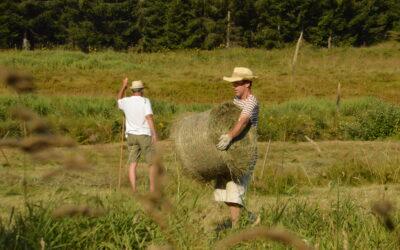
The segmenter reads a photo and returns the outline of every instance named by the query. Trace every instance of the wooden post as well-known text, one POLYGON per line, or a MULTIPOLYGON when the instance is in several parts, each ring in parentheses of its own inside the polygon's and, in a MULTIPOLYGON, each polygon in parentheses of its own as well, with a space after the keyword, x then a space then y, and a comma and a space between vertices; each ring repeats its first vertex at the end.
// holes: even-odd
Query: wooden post
POLYGON ((266 162, 270 147, 271 141, 271 139, 270 139, 267 145, 267 146, 265 154, 263 163, 261 172, 260 177, 261 181, 262 179, 264 174, 264 170, 265 168, 266 162))
POLYGON ((339 81, 337 89, 336 105, 336 110, 338 114, 339 112, 341 97, 341 85, 339 81))
MULTIPOLYGON (((5 153, 3 149, 1 147, 0 150, 2 154, 8 165, 9 166, 11 166, 10 161, 9 162, 8 158, 5 153)), ((3 138, 1 139, 3 140, 8 136, 9 132, 8 130, 7 132, 3 138)))
POLYGON ((291 67, 292 83, 294 79, 294 78, 296 62, 297 62, 298 54, 301 43, 303 36, 303 31, 301 31, 300 35, 297 42, 295 52, 293 56, 291 67))
MULTIPOLYGON (((120 160, 118 174, 118 190, 120 190, 121 186, 122 173, 123 159, 123 148, 124 144, 125 126, 125 114, 123 114, 122 118, 121 135, 120 155, 120 160)), ((124 92, 124 99, 126 96, 126 92, 124 92)))
POLYGON ((340 111, 341 93, 341 85, 339 81, 337 88, 336 103, 336 112, 334 118, 334 127, 336 131, 337 132, 339 128, 340 111))
POLYGON ((30 46, 31 48, 29 40, 27 38, 27 34, 25 30, 22 46, 23 50, 30 50, 30 46))
POLYGON ((232 12, 228 11, 227 20, 227 32, 226 43, 226 47, 229 48, 230 46, 230 40, 231 24, 230 26, 231 13, 232 12))
POLYGON ((330 35, 328 39, 328 49, 331 49, 332 47, 332 35, 330 35))
POLYGON ((122 168, 123 162, 123 149, 124 141, 125 123, 125 116, 123 116, 122 120, 121 137, 120 154, 120 158, 118 174, 118 189, 122 188, 121 187, 122 168))

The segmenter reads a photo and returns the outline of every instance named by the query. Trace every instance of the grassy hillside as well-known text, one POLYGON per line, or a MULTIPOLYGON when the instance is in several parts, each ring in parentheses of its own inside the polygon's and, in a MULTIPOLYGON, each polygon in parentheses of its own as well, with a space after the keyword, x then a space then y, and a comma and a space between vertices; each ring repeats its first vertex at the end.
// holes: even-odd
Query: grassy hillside
MULTIPOLYGON (((126 75, 131 79, 143 79, 148 85, 147 93, 152 99, 171 101, 175 103, 217 103, 231 99, 232 93, 229 84, 223 83, 222 76, 230 75, 234 66, 249 66, 259 77, 254 86, 254 91, 262 103, 275 103, 312 96, 325 97, 334 100, 338 83, 341 83, 344 98, 364 96, 375 96, 394 103, 400 103, 400 43, 392 42, 371 47, 359 48, 334 48, 330 50, 305 46, 300 49, 295 78, 291 81, 290 64, 294 49, 289 47, 281 50, 270 50, 237 48, 208 51, 189 50, 147 54, 123 53, 108 51, 85 54, 78 52, 57 50, 29 51, 0 51, 0 66, 31 72, 36 79, 40 94, 53 95, 70 95, 115 96, 120 86, 121 79, 126 75)), ((2 87, 0 93, 6 94, 10 91, 2 87)))
MULTIPOLYGON (((143 212, 144 208, 137 198, 132 197, 124 168, 122 190, 116 190, 118 172, 119 144, 84 146, 74 149, 55 149, 47 153, 71 156, 78 155, 85 156, 91 166, 88 170, 65 169, 50 177, 44 178, 48 173, 63 169, 54 161, 49 161, 45 164, 35 161, 29 156, 13 150, 5 150, 11 165, 5 165, 5 160, 1 157, 0 178, 0 195, 2 202, 0 208, 0 245, 18 249, 40 247, 42 241, 49 248, 69 249, 73 248, 142 249, 152 243, 164 245, 171 236, 180 249, 211 249, 216 242, 245 228, 251 228, 246 216, 242 218, 240 228, 217 234, 214 230, 216 224, 228 216, 227 208, 212 201, 212 184, 204 185, 187 178, 182 172, 171 142, 162 142, 167 181, 165 190, 167 199, 172 203, 172 210, 162 215, 169 228, 165 232, 143 212), (83 216, 71 217, 57 209, 67 204, 87 206, 92 210, 83 216)), ((289 229, 310 244, 323 249, 340 249, 348 245, 350 249, 395 249, 399 247, 395 232, 388 232, 370 210, 372 204, 383 199, 396 203, 400 202, 397 193, 400 187, 400 177, 398 173, 400 146, 397 142, 334 142, 319 142, 320 154, 312 143, 271 143, 265 165, 264 160, 267 143, 259 143, 260 155, 253 180, 247 195, 247 208, 260 216, 260 225, 270 227, 283 227, 289 229)), ((260 249, 264 248, 283 249, 281 245, 260 241, 241 244, 239 249, 260 249)), ((143 193, 148 189, 147 169, 142 166, 139 170, 139 192, 143 193)), ((392 215, 396 229, 400 218, 400 213, 396 209, 392 215)))

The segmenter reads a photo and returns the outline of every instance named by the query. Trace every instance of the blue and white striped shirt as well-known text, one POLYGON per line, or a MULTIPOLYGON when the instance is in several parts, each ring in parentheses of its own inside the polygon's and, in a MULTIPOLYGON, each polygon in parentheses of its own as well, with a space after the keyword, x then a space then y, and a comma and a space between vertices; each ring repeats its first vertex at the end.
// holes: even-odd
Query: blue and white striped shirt
POLYGON ((254 95, 250 95, 244 100, 239 99, 241 98, 236 97, 234 98, 233 103, 242 110, 241 115, 240 113, 241 118, 243 116, 249 117, 250 119, 251 126, 257 127, 258 121, 259 107, 258 102, 255 96, 254 95))

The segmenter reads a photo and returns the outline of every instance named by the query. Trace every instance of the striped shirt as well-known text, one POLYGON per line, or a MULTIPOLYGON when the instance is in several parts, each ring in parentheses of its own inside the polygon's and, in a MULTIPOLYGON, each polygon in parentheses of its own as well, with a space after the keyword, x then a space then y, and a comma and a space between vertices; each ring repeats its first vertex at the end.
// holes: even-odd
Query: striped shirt
POLYGON ((237 97, 234 98, 233 103, 242 110, 240 116, 243 116, 250 117, 250 120, 251 126, 257 127, 258 121, 259 107, 258 102, 255 96, 254 95, 250 95, 247 99, 243 100, 237 97))

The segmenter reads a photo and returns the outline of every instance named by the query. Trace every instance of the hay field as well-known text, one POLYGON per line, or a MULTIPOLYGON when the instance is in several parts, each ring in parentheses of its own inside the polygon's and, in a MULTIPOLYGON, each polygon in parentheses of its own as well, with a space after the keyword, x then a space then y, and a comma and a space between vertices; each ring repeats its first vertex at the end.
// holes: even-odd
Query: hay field
MULTIPOLYGON (((38 164, 28 155, 12 150, 4 150, 11 165, 4 165, 5 161, 2 157, 0 170, 1 224, 9 229, 0 236, 0 244, 18 245, 17 248, 39 248, 42 238, 48 248, 75 249, 79 248, 140 249, 152 244, 165 245, 169 237, 173 237, 180 249, 210 249, 219 240, 250 226, 246 217, 241 218, 241 227, 218 234, 214 232, 215 224, 228 215, 224 207, 212 201, 212 185, 202 185, 182 175, 171 141, 162 141, 167 180, 165 189, 167 198, 174 208, 164 218, 168 225, 167 236, 143 211, 143 206, 132 196, 126 174, 123 179, 121 190, 117 190, 119 144, 106 144, 90 146, 80 146, 76 150, 55 149, 57 153, 85 155, 91 166, 90 170, 84 171, 67 170, 47 179, 42 179, 46 174, 61 167, 54 164, 38 164), (58 218, 52 218, 53 210, 66 205, 84 205, 104 212, 99 217, 89 218, 85 216, 58 218)), ((375 201, 389 200, 395 204, 399 203, 400 178, 398 167, 400 163, 400 142, 349 142, 333 141, 318 143, 321 153, 310 143, 273 142, 270 146, 269 155, 264 166, 264 159, 267 143, 259 143, 260 155, 252 184, 248 192, 248 209, 260 215, 260 225, 287 228, 309 243, 322 249, 335 249, 347 246, 351 249, 398 249, 397 233, 386 230, 377 217, 372 213, 371 206, 375 201)), ((283 249, 280 245, 264 241, 242 243, 238 249, 259 249, 264 248, 283 249)), ((139 171, 139 191, 143 193, 148 189, 147 172, 143 165, 139 171)), ((392 215, 396 228, 400 218, 400 213, 396 209, 392 215)))
MULTIPOLYGON (((0 51, 0 65, 23 70, 32 73, 37 80, 40 94, 53 95, 82 95, 114 97, 120 86, 120 82, 126 74, 131 78, 140 78, 149 84, 148 94, 155 99, 170 101, 177 103, 219 103, 231 98, 231 89, 222 83, 222 76, 231 74, 234 66, 248 66, 260 77, 254 87, 257 97, 264 103, 275 103, 312 96, 334 99, 338 83, 342 85, 343 97, 348 98, 364 96, 375 96, 394 103, 400 103, 400 43, 389 42, 371 47, 359 48, 334 48, 330 50, 307 46, 301 47, 297 62, 295 80, 291 82, 290 67, 295 47, 289 47, 279 50, 272 50, 233 48, 228 50, 198 51, 199 50, 175 51, 148 54, 122 53, 107 51, 88 54, 58 50, 26 52, 16 51, 0 51)), ((0 93, 9 94, 10 92, 2 87, 0 93)))
MULTIPOLYGON (((25 124, 12 118, 10 109, 22 104, 29 107, 48 121, 52 132, 69 136, 80 143, 76 148, 53 148, 34 156, 12 149, 1 147, 0 158, 0 249, 144 249, 152 245, 161 246, 172 245, 178 249, 214 249, 217 243, 244 230, 254 228, 247 214, 243 214, 238 228, 217 233, 213 230, 217 223, 228 217, 226 208, 214 202, 212 196, 213 186, 198 183, 183 174, 173 144, 169 139, 169 126, 175 118, 186 112, 200 112, 232 97, 231 89, 221 82, 222 75, 229 75, 233 67, 238 65, 251 67, 260 77, 254 90, 261 103, 259 156, 253 180, 247 195, 248 209, 259 216, 259 226, 285 228, 299 237, 301 241, 318 249, 399 249, 400 213, 396 208, 400 201, 398 194, 400 187, 400 107, 400 44, 390 42, 367 48, 349 48, 319 49, 307 45, 301 48, 295 77, 292 82, 289 67, 294 47, 270 51, 255 49, 234 48, 227 50, 201 51, 174 51, 149 54, 119 53, 111 51, 96 52, 88 55, 78 52, 57 50, 28 52, 12 51, 0 51, 0 66, 27 72, 34 75, 38 88, 35 95, 18 96, 4 85, 0 85, 0 134, 11 140, 26 135, 25 124), (114 98, 120 86, 120 79, 127 74, 131 77, 139 77, 149 83, 147 94, 154 102, 157 129, 162 132, 163 160, 166 178, 163 197, 133 196, 124 168, 121 189, 117 189, 120 145, 118 141, 122 115, 116 110, 114 98), (338 119, 335 103, 337 83, 342 84, 342 100, 338 119), (305 135, 315 139, 315 143, 306 142, 305 135), (65 168, 59 164, 62 159, 68 161, 65 168)), ((236 249, 288 249, 279 244, 264 240, 241 243, 236 249)), ((146 167, 139 168, 139 192, 144 195, 148 187, 146 167)))

